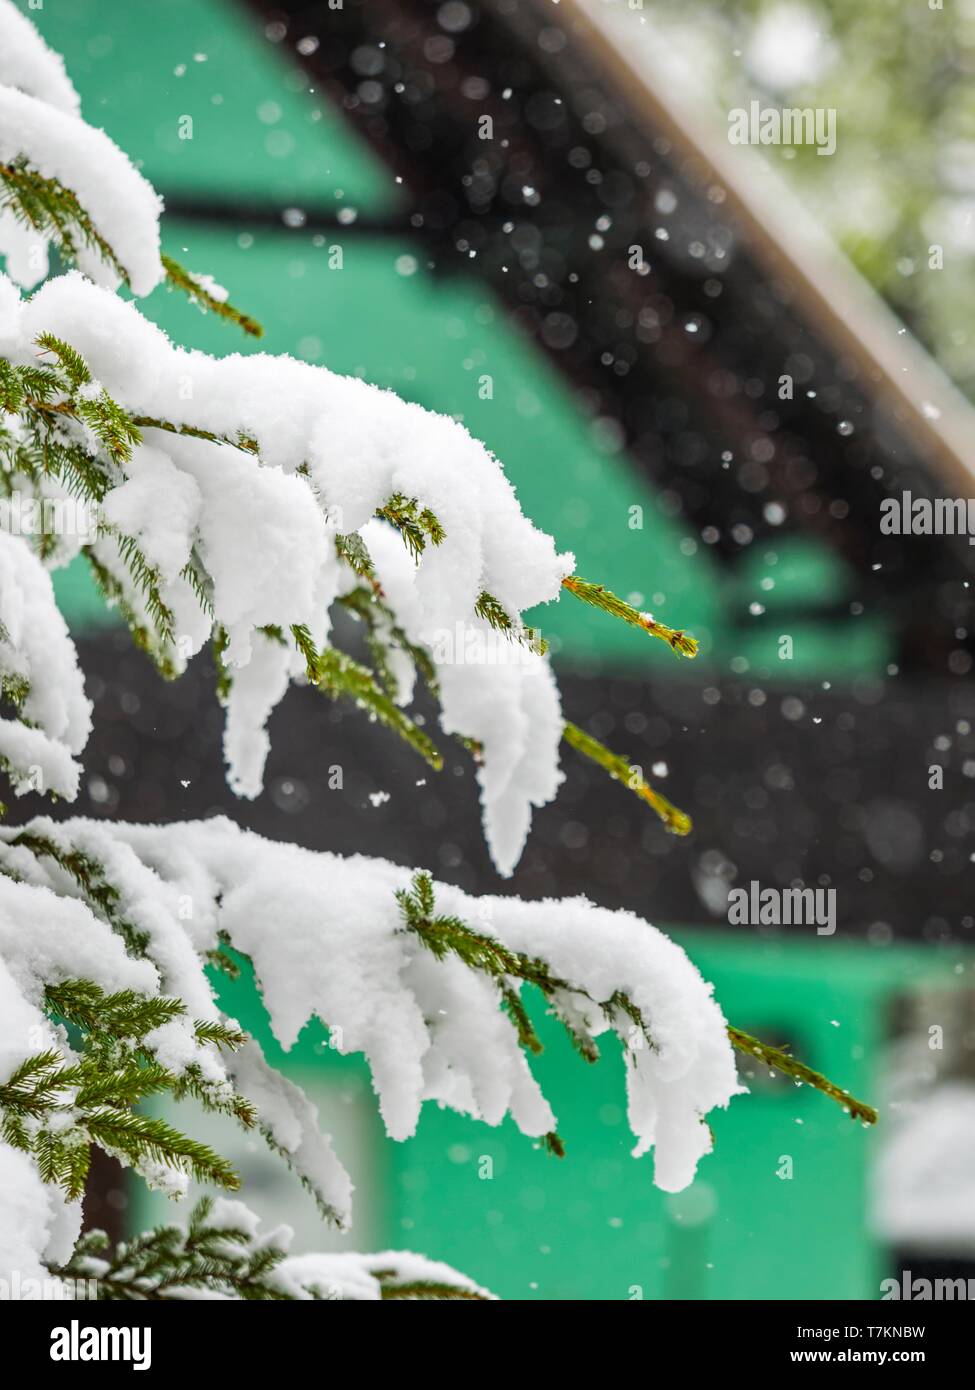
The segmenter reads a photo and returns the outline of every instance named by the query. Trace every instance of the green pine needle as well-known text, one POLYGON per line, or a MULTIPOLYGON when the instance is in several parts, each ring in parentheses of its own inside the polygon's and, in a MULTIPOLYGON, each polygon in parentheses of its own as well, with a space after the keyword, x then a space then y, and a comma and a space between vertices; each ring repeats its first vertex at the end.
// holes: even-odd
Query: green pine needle
POLYGON ((199 303, 202 308, 235 324, 247 334, 256 338, 263 337, 263 327, 257 320, 239 310, 227 301, 214 297, 199 280, 171 257, 163 253, 161 259, 169 285, 187 294, 192 301, 199 303))
POLYGON ((609 773, 612 778, 619 781, 651 806, 669 831, 680 836, 688 835, 693 827, 689 816, 671 803, 645 781, 639 769, 629 763, 626 758, 613 752, 592 736, 568 720, 563 726, 563 739, 573 748, 609 773))
POLYGON ((592 583, 577 576, 569 576, 562 581, 564 588, 582 600, 647 633, 666 642, 677 655, 693 658, 698 654, 698 641, 682 630, 676 630, 654 620, 650 615, 639 611, 603 586, 592 583))

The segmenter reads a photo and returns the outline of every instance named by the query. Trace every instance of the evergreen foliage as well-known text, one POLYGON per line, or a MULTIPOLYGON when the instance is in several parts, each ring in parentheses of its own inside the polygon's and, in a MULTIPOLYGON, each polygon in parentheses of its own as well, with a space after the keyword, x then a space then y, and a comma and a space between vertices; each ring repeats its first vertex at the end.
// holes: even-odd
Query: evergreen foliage
MULTIPOLYGON (((71 980, 47 987, 45 1005, 51 1017, 73 1025, 81 1037, 77 1060, 71 1061, 52 1048, 26 1058, 0 1086, 0 1138, 11 1147, 32 1155, 45 1182, 56 1183, 72 1201, 84 1193, 93 1144, 141 1171, 152 1164, 163 1164, 229 1190, 240 1184, 229 1164, 207 1146, 181 1133, 163 1119, 138 1113, 134 1108, 147 1097, 168 1093, 175 1099, 191 1094, 208 1109, 225 1111, 250 1128, 257 1120, 252 1106, 240 1095, 222 1095, 206 1084, 198 1067, 177 1073, 160 1064, 146 1044, 147 1034, 186 1012, 179 999, 140 996, 129 990, 106 995, 92 980, 71 980)), ((200 1022, 195 1027, 201 1041, 237 1048, 246 1038, 230 1025, 200 1022)))
MULTIPOLYGON (((70 1262, 57 1272, 76 1283, 94 1280, 99 1301, 168 1301, 202 1294, 245 1301, 341 1300, 349 1295, 342 1283, 326 1271, 296 1277, 289 1272, 286 1244, 279 1229, 257 1240, 249 1223, 233 1224, 233 1211, 215 1221, 213 1200, 205 1197, 196 1204, 185 1226, 169 1223, 112 1248, 105 1232, 93 1231, 81 1237, 70 1262)), ((491 1295, 465 1282, 450 1282, 439 1272, 440 1278, 407 1277, 394 1266, 384 1268, 382 1256, 361 1260, 363 1275, 375 1282, 379 1299, 419 1301, 486 1301, 491 1295)))

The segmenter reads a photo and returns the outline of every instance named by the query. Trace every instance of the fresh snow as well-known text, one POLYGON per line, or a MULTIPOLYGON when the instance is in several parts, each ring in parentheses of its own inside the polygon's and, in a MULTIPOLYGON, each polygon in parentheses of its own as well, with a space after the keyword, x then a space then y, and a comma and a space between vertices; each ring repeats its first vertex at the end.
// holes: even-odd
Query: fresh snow
MULTIPOLYGON (((483 590, 495 595, 518 626, 522 611, 555 599, 574 562, 524 516, 497 459, 459 424, 367 384, 285 357, 233 355, 223 359, 177 348, 134 308, 75 272, 51 280, 25 302, 0 285, 0 339, 12 361, 33 361, 37 335, 53 331, 82 353, 98 385, 135 415, 168 420, 235 440, 240 433, 259 442, 260 457, 230 445, 150 428, 104 500, 102 516, 118 533, 134 537, 159 574, 161 596, 177 620, 173 662, 178 669, 201 648, 219 622, 229 635, 225 658, 233 676, 225 740, 229 783, 240 796, 259 795, 268 748, 266 720, 292 681, 304 679, 305 662, 293 644, 278 649, 259 629, 304 624, 319 647, 329 636, 331 605, 360 582, 336 553, 336 534, 359 531, 376 566, 386 599, 407 639, 436 657, 442 694, 441 727, 483 745, 478 773, 487 842, 502 875, 513 872, 530 828, 532 810, 552 800, 558 790, 562 718, 557 688, 547 659, 491 630, 473 611, 483 590), (373 513, 397 493, 434 510, 447 535, 414 563, 397 532, 373 513), (182 571, 191 557, 204 569, 214 612, 204 613, 182 571)), ((114 534, 102 533, 93 551, 121 579, 131 606, 139 612, 143 600, 122 566, 114 534)), ((412 696, 412 673, 403 655, 393 664, 404 703, 412 696)), ((69 422, 63 427, 93 451, 96 444, 83 426, 69 422)))
POLYGON ((27 695, 22 706, 23 723, 14 718, 0 718, 0 756, 17 792, 49 791, 74 800, 81 770, 74 757, 83 750, 90 732, 91 705, 85 695, 75 650, 62 615, 57 607, 49 574, 24 540, 0 530, 0 673, 7 682, 14 680, 27 684, 27 695))
MULTIPOLYGON (((9 165, 22 156, 44 177, 53 178, 75 193, 100 235, 108 242, 126 272, 135 294, 146 295, 164 278, 159 245, 159 217, 163 206, 160 198, 108 136, 77 118, 15 88, 0 85, 0 160, 9 165)), ((118 275, 97 250, 80 244, 77 253, 78 264, 92 279, 113 289, 121 283, 118 275)), ((21 268, 21 283, 28 289, 47 273, 46 255, 33 267, 21 268)), ((32 243, 43 244, 39 233, 31 232, 32 243)))
POLYGON ((50 50, 37 30, 12 0, 0 0, 0 84, 18 89, 47 103, 58 110, 74 116, 80 115, 80 99, 66 72, 62 57, 50 50))
MULTIPOLYGON (((106 134, 81 120, 79 98, 64 69, 62 58, 49 50, 38 32, 10 0, 0 0, 0 161, 9 165, 22 158, 43 177, 55 179, 76 195, 98 233, 112 249, 136 295, 147 295, 163 278, 159 238, 160 197, 106 134)), ((48 239, 36 229, 23 226, 8 209, 0 213, 0 255, 6 255, 8 274, 27 289, 48 275, 48 239)), ((115 289, 120 277, 96 248, 78 245, 77 263, 92 279, 115 289)))
MULTIPOLYGON (((44 981, 83 975, 110 989, 128 987, 180 996, 189 1012, 148 1039, 162 1063, 179 1071, 195 1063, 216 1091, 231 1084, 253 1101, 275 1142, 340 1222, 347 1225, 352 1186, 303 1094, 268 1068, 254 1042, 231 1058, 195 1040, 190 1019, 219 1016, 201 961, 225 937, 251 959, 276 1039, 289 1049, 310 1019, 322 1020, 337 1051, 366 1054, 387 1132, 396 1140, 413 1135, 424 1102, 439 1103, 495 1126, 509 1113, 526 1135, 538 1138, 555 1128, 556 1118, 536 1082, 493 982, 451 956, 439 961, 404 925, 393 893, 409 884, 410 872, 384 860, 323 854, 268 841, 221 819, 162 827, 37 820, 27 828, 65 848, 74 846, 99 863, 119 893, 118 914, 149 937, 146 960, 131 960, 110 928, 70 895, 73 883, 52 861, 10 844, 20 832, 0 829, 0 866, 19 875, 21 883, 0 876, 0 955, 21 995, 18 1009, 41 1004, 44 981)), ((711 1143, 704 1117, 740 1090, 724 1021, 708 987, 680 947, 635 915, 597 908, 583 898, 528 903, 509 897, 472 898, 447 884, 436 886, 437 911, 458 916, 511 949, 548 962, 554 974, 572 984, 554 1003, 561 1016, 595 1037, 614 1029, 625 1044, 626 1088, 635 1155, 654 1150, 654 1181, 668 1192, 686 1187, 711 1143), (602 1009, 621 991, 642 1011, 653 1039, 649 1047, 618 1008, 610 1021, 602 1009)), ((0 1014, 0 1052, 16 1048, 21 1029, 17 1009, 0 1014)), ((166 1173, 144 1174, 165 1187, 166 1173)))
MULTIPOLYGON (((452 1287, 483 1299, 494 1299, 494 1295, 448 1265, 411 1252, 393 1251, 366 1255, 353 1252, 286 1255, 295 1234, 285 1223, 269 1231, 261 1231, 259 1217, 239 1199, 217 1198, 207 1218, 207 1226, 219 1232, 234 1232, 232 1249, 246 1257, 270 1249, 285 1255, 271 1275, 272 1286, 282 1295, 298 1301, 381 1301, 383 1284, 433 1283, 452 1287)), ((167 1296, 184 1301, 220 1301, 232 1296, 185 1285, 167 1289, 167 1296)), ((94 1254, 78 1260, 82 1278, 98 1280, 107 1267, 105 1260, 94 1254)))

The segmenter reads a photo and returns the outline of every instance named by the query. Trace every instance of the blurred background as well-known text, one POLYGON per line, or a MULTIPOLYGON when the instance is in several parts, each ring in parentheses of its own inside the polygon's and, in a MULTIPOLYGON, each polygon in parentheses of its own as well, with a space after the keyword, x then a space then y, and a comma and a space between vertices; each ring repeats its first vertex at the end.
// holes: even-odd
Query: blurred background
MULTIPOLYGON (((736 1026, 783 1045, 883 1111, 878 1129, 866 1133, 823 1097, 745 1064, 751 1094, 714 1119, 716 1146, 690 1190, 671 1198, 652 1188, 650 1159, 630 1159, 619 1056, 587 1069, 553 1028, 537 1069, 558 1113, 569 1156, 551 1160, 507 1124, 496 1130, 432 1109, 408 1144, 384 1141, 364 1065, 329 1050, 325 1029, 309 1027, 288 1056, 270 1038, 252 981, 220 987, 226 1007, 312 1095, 358 1188, 356 1229, 345 1239, 323 1232, 312 1205, 261 1146, 201 1115, 193 1126, 239 1163, 247 1200, 266 1217, 294 1225, 297 1248, 413 1248, 456 1264, 509 1299, 877 1298, 886 1276, 975 1273, 975 1016, 972 967, 975 800, 974 555, 966 536, 881 535, 883 498, 972 496, 975 254, 975 5, 707 0, 336 0, 271 6, 239 0, 74 0, 31 9, 23 8, 66 61, 90 122, 105 127, 166 197, 165 247, 194 270, 209 272, 267 327, 261 347, 360 376, 461 420, 501 458, 527 513, 577 555, 577 569, 702 639, 693 665, 569 600, 536 616, 555 653, 567 716, 628 756, 696 821, 688 840, 669 838, 637 799, 565 750, 566 786, 540 816, 511 885, 496 879, 481 841, 472 768, 462 754, 437 778, 355 712, 293 690, 272 720, 267 792, 255 803, 235 803, 222 783, 220 709, 201 659, 178 684, 164 686, 72 570, 58 577, 97 710, 81 813, 155 822, 224 812, 264 834, 318 848, 379 853, 477 891, 587 896, 643 914, 683 942, 736 1026), (835 888, 838 929, 728 927, 727 890, 751 883, 835 888), (751 103, 836 110, 837 149, 730 144, 728 112, 751 103), (342 763, 345 790, 329 790, 327 768, 342 763)), ((118 1232, 169 1216, 171 1208, 105 1165, 88 1197, 87 1220, 118 1232)), ((259 349, 160 290, 139 306, 180 342, 218 353, 259 349)))

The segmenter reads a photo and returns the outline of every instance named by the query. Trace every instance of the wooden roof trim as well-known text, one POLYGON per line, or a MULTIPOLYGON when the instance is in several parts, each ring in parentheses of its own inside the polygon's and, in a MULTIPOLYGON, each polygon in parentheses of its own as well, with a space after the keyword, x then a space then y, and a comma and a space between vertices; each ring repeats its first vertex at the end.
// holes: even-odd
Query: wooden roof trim
POLYGON ((750 248, 772 277, 789 279, 803 308, 836 353, 853 359, 952 493, 966 495, 975 488, 975 409, 836 246, 770 165, 748 146, 731 146, 717 124, 693 106, 681 77, 651 47, 657 36, 639 24, 639 13, 629 9, 625 0, 560 0, 554 13, 543 0, 544 7, 575 40, 575 48, 603 75, 607 89, 626 102, 630 118, 650 136, 663 135, 697 164, 700 183, 719 183, 726 192, 727 205, 747 234, 750 248))

